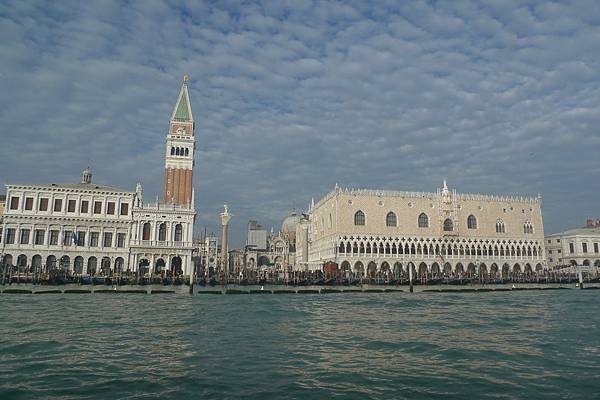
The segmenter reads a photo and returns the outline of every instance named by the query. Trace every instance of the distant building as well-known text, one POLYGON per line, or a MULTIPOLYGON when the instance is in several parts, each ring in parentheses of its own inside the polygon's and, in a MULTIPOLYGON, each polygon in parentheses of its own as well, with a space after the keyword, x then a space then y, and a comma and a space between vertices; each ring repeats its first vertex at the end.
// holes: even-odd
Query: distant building
POLYGON ((6 201, 6 195, 0 195, 0 219, 4 212, 6 201))
POLYGON ((588 224, 589 227, 573 229, 545 236, 545 242, 546 256, 549 268, 554 268, 579 265, 600 267, 600 227, 588 224))
POLYGON ((350 190, 337 187, 313 206, 297 225, 297 247, 296 268, 303 270, 320 270, 325 262, 331 261, 337 263, 342 271, 351 271, 359 275, 394 274, 406 273, 411 263, 420 275, 502 274, 527 272, 544 269, 544 234, 540 197, 495 196, 457 193, 449 190, 445 181, 443 187, 432 193, 376 190, 350 190))
POLYGON ((251 248, 257 250, 267 250, 267 230, 265 229, 254 220, 250 220, 248 224, 247 235, 246 247, 251 248))
POLYGON ((244 268, 244 252, 240 250, 234 249, 229 251, 229 255, 228 259, 229 265, 229 271, 237 277, 244 268))
POLYGON ((1 266, 18 266, 20 270, 50 271, 59 268, 77 274, 102 274, 107 275, 126 271, 158 274, 168 271, 175 275, 190 274, 193 269, 192 258, 192 237, 195 218, 194 193, 191 183, 195 145, 193 121, 187 86, 185 77, 172 115, 166 141, 164 197, 164 203, 144 203, 142 185, 137 185, 135 193, 93 183, 90 169, 84 170, 81 182, 60 184, 34 185, 6 184, 7 207, 1 219, 0 234, 1 266))
POLYGON ((246 267, 252 269, 270 269, 278 273, 282 274, 292 269, 296 261, 296 226, 301 218, 294 211, 289 216, 285 218, 277 235, 273 228, 268 236, 265 231, 256 221, 251 221, 248 225, 248 240, 245 253, 246 267), (259 240, 251 241, 250 238, 259 238, 259 240), (263 239, 263 235, 267 236, 263 239))

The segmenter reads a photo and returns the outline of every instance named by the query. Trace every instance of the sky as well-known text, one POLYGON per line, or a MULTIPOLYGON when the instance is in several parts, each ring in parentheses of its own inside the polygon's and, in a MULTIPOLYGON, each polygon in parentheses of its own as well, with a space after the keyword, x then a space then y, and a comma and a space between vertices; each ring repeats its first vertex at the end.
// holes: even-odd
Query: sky
POLYGON ((600 8, 597 1, 534 2, 505 0, 473 1, 337 1, 281 0, 260 2, 142 1, 0 1, 0 184, 79 182, 83 168, 91 165, 95 182, 133 191, 140 181, 147 201, 162 195, 165 137, 184 73, 190 75, 189 90, 197 130, 194 180, 197 220, 195 232, 220 232, 219 215, 225 202, 234 215, 230 229, 232 246, 243 246, 249 218, 276 230, 294 207, 300 212, 338 185, 342 187, 436 192, 445 177, 450 188, 465 193, 541 195, 546 234, 584 225, 586 217, 600 218, 600 8))

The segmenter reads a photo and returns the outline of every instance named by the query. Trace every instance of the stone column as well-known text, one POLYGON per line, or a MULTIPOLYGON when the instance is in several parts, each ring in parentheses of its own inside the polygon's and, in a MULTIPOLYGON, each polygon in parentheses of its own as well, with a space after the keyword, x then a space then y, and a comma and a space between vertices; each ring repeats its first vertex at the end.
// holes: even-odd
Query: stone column
POLYGON ((222 229, 222 239, 221 244, 222 242, 221 248, 222 246, 221 255, 221 268, 224 273, 226 279, 228 276, 228 254, 227 250, 228 242, 228 225, 230 220, 233 215, 229 213, 227 205, 224 205, 224 212, 220 214, 222 229))

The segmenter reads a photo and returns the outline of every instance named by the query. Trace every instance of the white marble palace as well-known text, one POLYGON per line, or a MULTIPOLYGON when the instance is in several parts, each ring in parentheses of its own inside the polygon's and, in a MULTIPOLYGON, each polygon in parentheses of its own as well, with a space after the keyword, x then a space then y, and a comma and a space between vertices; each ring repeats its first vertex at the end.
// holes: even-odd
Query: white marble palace
POLYGON ((499 276, 511 273, 525 273, 545 269, 544 233, 541 209, 541 196, 525 197, 461 194, 449 190, 445 181, 443 187, 432 193, 376 190, 350 190, 337 187, 314 205, 297 225, 296 244, 296 270, 319 270, 328 260, 338 264, 341 270, 371 276, 378 274, 405 273, 411 263, 418 274, 456 276, 466 274, 494 274, 499 276))
POLYGON ((185 76, 171 119, 166 139, 165 168, 162 203, 145 203, 140 183, 133 192, 93 183, 90 168, 84 171, 81 181, 76 183, 33 185, 12 184, 6 185, 5 211, 0 215, 0 255, 4 265, 18 266, 19 270, 47 272, 56 269, 67 270, 75 274, 106 275, 125 272, 156 273, 170 272, 175 275, 189 274, 193 271, 192 254, 192 239, 195 216, 192 180, 195 147, 194 122, 185 76))

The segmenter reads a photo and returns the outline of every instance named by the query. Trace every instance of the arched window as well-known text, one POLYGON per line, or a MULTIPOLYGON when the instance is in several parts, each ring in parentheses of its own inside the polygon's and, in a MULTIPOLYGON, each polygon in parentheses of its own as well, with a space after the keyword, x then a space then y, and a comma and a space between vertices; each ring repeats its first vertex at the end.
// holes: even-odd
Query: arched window
POLYGON ((356 212, 354 216, 354 224, 358 226, 364 226, 365 224, 365 214, 361 211, 360 210, 356 212))
POLYGON ((175 155, 179 156, 180 155, 180 151, 179 148, 176 148, 175 155))
POLYGON ((158 240, 161 241, 166 241, 166 223, 162 223, 159 225, 158 240))
POLYGON ((468 229, 477 229, 477 220, 475 216, 470 214, 467 220, 467 225, 468 229))
POLYGON ((427 214, 423 213, 421 213, 418 218, 418 224, 419 228, 428 228, 429 226, 429 220, 427 214))
POLYGON ((142 240, 150 240, 151 234, 151 224, 148 222, 143 225, 142 240))
POLYGON ((185 156, 189 156, 189 148, 185 148, 185 156))
POLYGON ((172 146, 171 149, 171 155, 175 155, 175 147, 172 146))
POLYGON ((499 233, 505 233, 505 226, 504 222, 500 219, 498 219, 496 225, 496 232, 499 233))
POLYGON ((526 221, 524 224, 524 233, 527 234, 533 234, 533 226, 530 221, 526 221))
POLYGON ((453 221, 449 218, 444 221, 443 228, 444 231, 453 231, 453 221))
POLYGON ((386 226, 389 227, 396 227, 397 225, 397 217, 395 213, 390 211, 387 215, 386 218, 386 226))
POLYGON ((174 241, 178 242, 181 242, 182 240, 182 226, 181 224, 178 224, 175 226, 174 241))

